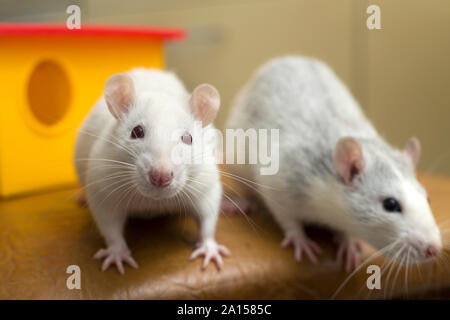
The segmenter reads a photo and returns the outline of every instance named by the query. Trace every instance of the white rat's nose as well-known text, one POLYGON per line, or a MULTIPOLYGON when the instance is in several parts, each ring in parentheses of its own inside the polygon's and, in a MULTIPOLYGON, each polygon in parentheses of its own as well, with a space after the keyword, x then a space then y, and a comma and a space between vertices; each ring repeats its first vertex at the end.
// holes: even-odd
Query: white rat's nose
POLYGON ((169 185, 173 179, 173 171, 167 170, 160 170, 152 169, 149 174, 150 178, 150 182, 155 186, 160 187, 165 187, 169 185))

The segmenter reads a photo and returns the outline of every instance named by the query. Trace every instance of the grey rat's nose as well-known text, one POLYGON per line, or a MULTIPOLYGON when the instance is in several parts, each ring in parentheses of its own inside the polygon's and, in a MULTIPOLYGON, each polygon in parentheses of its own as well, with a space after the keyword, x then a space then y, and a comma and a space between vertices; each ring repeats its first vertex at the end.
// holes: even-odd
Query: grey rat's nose
POLYGON ((152 169, 149 174, 150 178, 150 182, 155 186, 160 187, 165 187, 169 185, 173 179, 173 171, 158 170, 152 169))
POLYGON ((435 257, 439 253, 439 249, 436 247, 432 245, 429 245, 426 250, 426 252, 425 250, 426 256, 427 258, 431 258, 435 257))

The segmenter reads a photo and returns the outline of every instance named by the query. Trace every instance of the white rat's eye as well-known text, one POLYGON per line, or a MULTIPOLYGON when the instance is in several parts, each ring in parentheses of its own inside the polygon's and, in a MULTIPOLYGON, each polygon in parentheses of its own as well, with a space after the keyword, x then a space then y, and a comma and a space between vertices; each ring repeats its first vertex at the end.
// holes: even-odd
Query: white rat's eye
POLYGON ((143 130, 142 126, 138 125, 139 126, 134 127, 131 133, 131 138, 134 139, 143 138, 145 135, 144 128, 143 130))
POLYGON ((396 212, 401 213, 402 211, 402 209, 399 203, 396 199, 392 198, 387 198, 383 200, 383 208, 388 212, 396 212))
POLYGON ((182 142, 188 145, 191 145, 192 143, 192 138, 191 134, 190 134, 187 132, 185 132, 181 137, 182 142))

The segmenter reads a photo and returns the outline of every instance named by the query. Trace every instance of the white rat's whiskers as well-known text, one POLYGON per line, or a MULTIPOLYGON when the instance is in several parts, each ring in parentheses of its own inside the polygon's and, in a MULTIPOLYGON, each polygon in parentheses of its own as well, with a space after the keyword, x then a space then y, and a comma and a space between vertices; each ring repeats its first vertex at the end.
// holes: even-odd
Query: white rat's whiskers
POLYGON ((133 151, 133 150, 122 144, 120 142, 117 138, 113 137, 116 141, 113 141, 102 136, 98 135, 86 130, 80 130, 81 133, 84 134, 97 138, 101 139, 106 142, 112 144, 117 147, 125 151, 134 158, 137 158, 137 153, 133 151))
MULTIPOLYGON (((130 178, 127 179, 117 187, 116 187, 105 197, 103 199, 99 204, 100 207, 112 194, 113 194, 121 189, 122 189, 125 187, 135 187, 135 184, 134 179, 130 178)), ((112 187, 112 185, 108 185, 107 188, 110 187, 112 187)))
POLYGON ((125 191, 124 194, 123 199, 119 200, 122 201, 124 198, 125 200, 128 196, 128 201, 125 206, 125 210, 128 212, 130 209, 130 207, 133 202, 135 198, 135 197, 139 195, 139 190, 138 192, 136 184, 131 184, 129 188, 128 187, 129 191, 125 191))
POLYGON ((130 177, 130 173, 126 172, 116 172, 116 173, 109 175, 106 176, 89 183, 82 188, 87 188, 91 186, 96 184, 101 183, 112 180, 115 180, 121 178, 125 178, 130 177))
POLYGON ((136 168, 136 165, 132 164, 132 163, 115 160, 111 159, 101 158, 78 158, 74 160, 75 162, 86 161, 101 161, 103 162, 120 164, 126 167, 135 168, 136 168))
MULTIPOLYGON (((186 200, 185 195, 181 192, 180 192, 175 195, 180 211, 180 218, 182 214, 183 216, 183 230, 185 230, 186 226, 187 211, 185 202, 186 200), (182 210, 183 208, 183 212, 182 210)), ((182 191, 181 189, 180 191, 182 191)))
MULTIPOLYGON (((224 192, 223 191, 223 196, 233 203, 234 206, 236 206, 240 212, 246 219, 249 224, 258 235, 258 228, 261 232, 262 231, 259 227, 240 207, 237 203, 233 200, 224 192)), ((188 181, 199 184, 203 186, 207 186, 202 182, 191 178, 186 178, 187 180, 188 181)), ((200 194, 202 193, 196 188, 191 185, 187 185, 187 188, 191 188, 200 194)))
POLYGON ((218 170, 221 174, 227 177, 235 179, 235 180, 246 184, 246 185, 251 184, 255 186, 259 186, 260 187, 278 191, 289 191, 276 188, 266 185, 261 184, 248 179, 243 177, 226 171, 220 170, 218 170))
POLYGON ((116 169, 121 169, 120 171, 110 174, 91 182, 86 185, 82 186, 82 188, 78 190, 66 199, 68 200, 72 198, 77 194, 90 187, 94 185, 107 182, 112 183, 114 183, 120 181, 129 177, 133 172, 132 170, 128 171, 129 170, 123 170, 122 168, 118 168, 116 169))
MULTIPOLYGON (((233 175, 229 176, 227 172, 219 170, 219 173, 226 177, 241 183, 248 187, 249 188, 256 193, 260 195, 262 199, 267 199, 265 200, 270 201, 277 204, 277 205, 281 205, 279 201, 274 199, 261 191, 250 183, 252 183, 256 185, 260 185, 262 187, 266 187, 275 190, 282 191, 279 189, 273 188, 269 186, 264 186, 252 181, 241 177, 236 175, 233 175)), ((197 174, 201 175, 205 175, 210 174, 207 172, 202 172, 197 174)), ((229 185, 222 181, 223 182, 221 183, 230 188, 229 185)), ((235 192, 236 194, 240 196, 240 195, 236 190, 235 192)), ((230 199, 227 199, 231 201, 229 202, 235 202, 230 199)), ((238 207, 237 204, 233 204, 237 207, 238 207)), ((240 208, 238 210, 242 211, 240 208)))

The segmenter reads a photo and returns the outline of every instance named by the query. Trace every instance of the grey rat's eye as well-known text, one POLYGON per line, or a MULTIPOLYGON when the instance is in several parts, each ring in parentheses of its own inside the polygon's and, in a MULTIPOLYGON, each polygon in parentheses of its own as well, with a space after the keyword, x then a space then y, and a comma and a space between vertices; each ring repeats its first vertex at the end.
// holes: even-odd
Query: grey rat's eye
POLYGON ((138 125, 139 126, 134 127, 131 133, 131 138, 134 139, 143 138, 145 135, 144 128, 143 130, 142 126, 138 125))
POLYGON ((383 200, 383 208, 388 212, 397 212, 401 213, 402 211, 402 209, 399 203, 396 199, 392 198, 387 198, 383 200))
POLYGON ((192 143, 192 138, 191 134, 190 134, 187 132, 185 132, 181 137, 182 142, 186 144, 191 145, 192 143))

